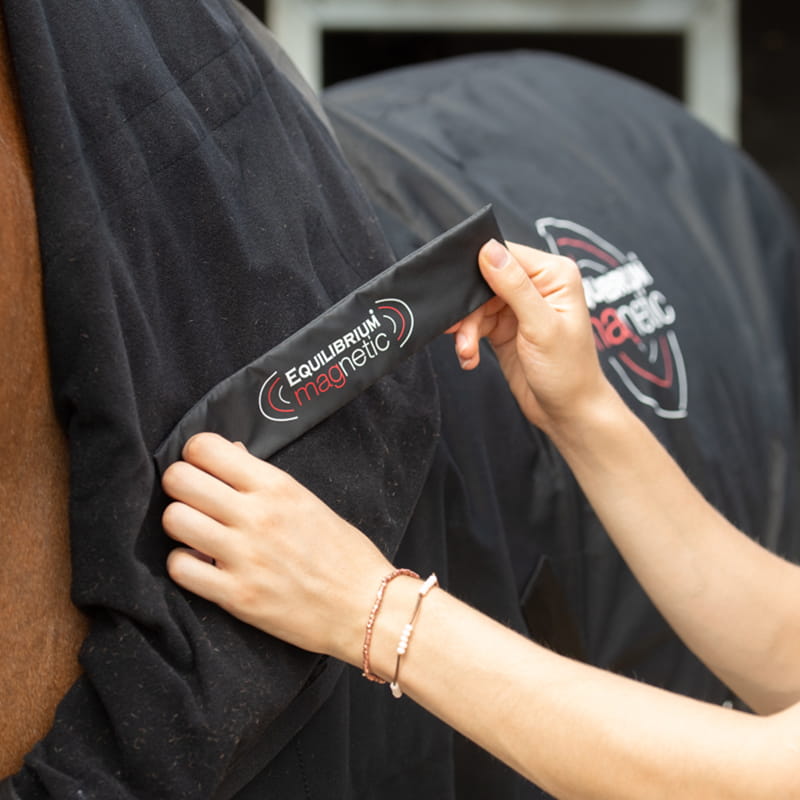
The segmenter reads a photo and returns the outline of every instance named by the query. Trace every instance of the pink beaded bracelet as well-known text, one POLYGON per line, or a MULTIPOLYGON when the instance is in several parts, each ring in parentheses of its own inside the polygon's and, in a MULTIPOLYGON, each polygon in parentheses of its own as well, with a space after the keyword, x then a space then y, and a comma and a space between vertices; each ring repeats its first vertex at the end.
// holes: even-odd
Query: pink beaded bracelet
POLYGON ((362 675, 369 680, 375 682, 383 684, 388 683, 370 671, 370 648, 374 624, 383 599, 386 587, 391 580, 402 575, 418 579, 420 576, 416 573, 407 569, 396 569, 384 577, 381 581, 376 594, 376 598, 369 615, 366 626, 365 635, 362 651, 363 660, 362 667, 362 675))

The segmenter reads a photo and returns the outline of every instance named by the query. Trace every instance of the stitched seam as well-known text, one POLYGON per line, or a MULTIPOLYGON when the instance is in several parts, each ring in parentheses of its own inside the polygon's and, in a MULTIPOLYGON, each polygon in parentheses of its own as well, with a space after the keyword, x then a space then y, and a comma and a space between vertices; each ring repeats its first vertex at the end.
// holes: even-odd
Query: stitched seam
POLYGON ((302 779, 304 793, 306 800, 312 800, 311 790, 308 782, 306 769, 299 740, 295 738, 295 750, 302 779))
MULTIPOLYGON (((151 108, 173 92, 183 87, 195 77, 214 63, 226 57, 236 47, 245 44, 240 36, 229 47, 214 56, 187 75, 131 114, 123 119, 118 125, 104 133, 101 139, 93 142, 91 146, 97 146, 121 131, 151 108)), ((61 164, 61 168, 68 168, 82 161, 82 157, 86 152, 88 145, 80 146, 79 154, 75 158, 61 164)))
MULTIPOLYGON (((112 209, 124 202, 133 194, 153 181, 155 177, 172 167, 183 159, 192 155, 206 144, 216 132, 243 113, 251 108, 252 101, 265 91, 266 87, 262 84, 258 88, 237 111, 221 121, 215 126, 207 130, 205 135, 190 149, 185 150, 173 159, 161 165, 153 171, 147 171, 144 179, 140 182, 127 188, 124 194, 118 197, 114 201, 103 206, 103 212, 112 209)), ((97 219, 104 219, 105 215, 98 209, 92 217, 92 221, 87 221, 77 240, 81 244, 76 244, 76 240, 72 239, 64 243, 64 245, 54 252, 47 255, 44 263, 48 264, 70 249, 79 249, 85 242, 87 230, 95 231, 97 219)))

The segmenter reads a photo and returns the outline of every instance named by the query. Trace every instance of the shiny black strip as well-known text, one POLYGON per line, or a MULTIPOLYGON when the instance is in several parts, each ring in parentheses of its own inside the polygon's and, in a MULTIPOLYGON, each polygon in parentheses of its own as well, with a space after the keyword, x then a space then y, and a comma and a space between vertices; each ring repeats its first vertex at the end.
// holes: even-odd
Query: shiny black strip
POLYGON ((161 472, 180 456, 183 445, 193 434, 212 430, 232 440, 244 442, 252 453, 266 459, 335 412, 417 350, 492 296, 477 267, 477 251, 489 238, 503 239, 490 206, 486 207, 373 278, 265 354, 215 386, 183 418, 159 448, 154 456, 161 472))

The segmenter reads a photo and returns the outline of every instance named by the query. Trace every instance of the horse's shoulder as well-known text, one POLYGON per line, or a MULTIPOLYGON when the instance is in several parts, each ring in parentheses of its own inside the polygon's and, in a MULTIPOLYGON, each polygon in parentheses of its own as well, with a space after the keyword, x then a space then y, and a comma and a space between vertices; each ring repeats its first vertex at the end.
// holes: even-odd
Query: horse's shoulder
POLYGON ((85 622, 69 600, 70 570, 68 534, 68 455, 64 436, 56 420, 51 400, 33 188, 26 144, 0 12, 0 221, 0 455, 0 651, 0 706, 3 710, 3 732, 0 738, 0 777, 19 767, 22 756, 50 725, 55 706, 79 673, 76 654, 85 633, 85 622))

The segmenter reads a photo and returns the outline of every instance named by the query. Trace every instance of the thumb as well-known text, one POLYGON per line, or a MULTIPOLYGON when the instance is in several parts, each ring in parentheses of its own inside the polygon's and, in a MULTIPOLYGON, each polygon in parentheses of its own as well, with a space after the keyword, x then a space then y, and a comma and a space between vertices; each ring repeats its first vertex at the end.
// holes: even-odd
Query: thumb
POLYGON ((506 247, 496 240, 491 238, 482 248, 479 254, 479 265, 482 273, 493 292, 510 307, 516 316, 519 328, 528 333, 535 334, 539 323, 549 310, 548 305, 533 283, 525 269, 506 247))

